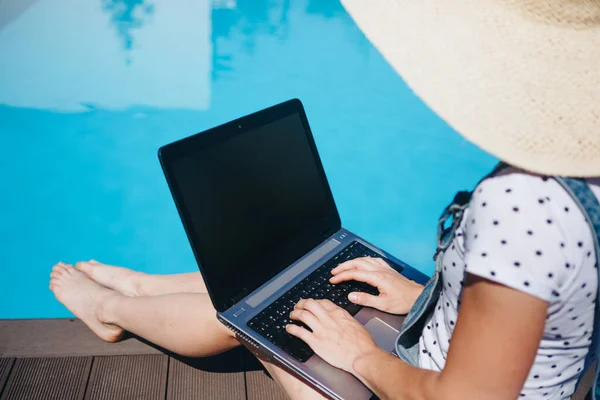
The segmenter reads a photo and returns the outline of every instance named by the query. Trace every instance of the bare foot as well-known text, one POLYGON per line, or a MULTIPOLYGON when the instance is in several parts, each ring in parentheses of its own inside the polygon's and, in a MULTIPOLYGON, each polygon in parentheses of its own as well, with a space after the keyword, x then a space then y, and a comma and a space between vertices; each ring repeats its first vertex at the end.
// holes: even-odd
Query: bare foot
POLYGON ((134 271, 126 268, 108 265, 100 263, 94 260, 86 262, 78 262, 76 265, 77 270, 81 271, 94 281, 108 288, 113 289, 122 294, 128 296, 141 296, 141 281, 146 275, 145 273, 134 271))
POLYGON ((50 288, 54 293, 57 299, 89 327, 95 334, 103 340, 109 342, 116 342, 121 338, 124 332, 120 327, 113 325, 103 323, 99 317, 102 304, 109 299, 120 295, 114 291, 103 287, 89 279, 85 274, 74 269, 72 265, 65 264, 61 262, 54 266, 51 275, 50 288))

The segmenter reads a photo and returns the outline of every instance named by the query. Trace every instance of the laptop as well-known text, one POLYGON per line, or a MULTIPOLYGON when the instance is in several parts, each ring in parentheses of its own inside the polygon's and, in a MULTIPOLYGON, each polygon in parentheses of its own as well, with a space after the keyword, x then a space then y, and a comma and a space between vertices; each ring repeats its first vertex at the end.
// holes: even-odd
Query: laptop
POLYGON ((334 285, 329 283, 330 271, 344 261, 363 256, 380 257, 409 278, 423 283, 427 277, 343 227, 301 102, 294 99, 167 145, 159 149, 160 162, 219 321, 235 332, 241 342, 256 355, 284 368, 328 397, 336 399, 370 399, 373 393, 354 376, 328 364, 313 352, 307 344, 285 332, 285 325, 292 322, 288 314, 300 298, 328 299, 345 309, 367 328, 380 348, 392 352, 404 318, 350 303, 347 296, 352 290, 378 294, 376 287, 353 281, 334 285))

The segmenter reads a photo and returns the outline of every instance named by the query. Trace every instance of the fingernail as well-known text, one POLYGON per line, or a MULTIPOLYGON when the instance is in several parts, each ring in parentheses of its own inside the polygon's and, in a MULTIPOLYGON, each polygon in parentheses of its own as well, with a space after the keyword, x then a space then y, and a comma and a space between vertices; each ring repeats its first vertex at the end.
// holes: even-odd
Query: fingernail
POLYGON ((348 297, 350 301, 356 301, 357 299, 357 294, 353 292, 349 294, 348 297))

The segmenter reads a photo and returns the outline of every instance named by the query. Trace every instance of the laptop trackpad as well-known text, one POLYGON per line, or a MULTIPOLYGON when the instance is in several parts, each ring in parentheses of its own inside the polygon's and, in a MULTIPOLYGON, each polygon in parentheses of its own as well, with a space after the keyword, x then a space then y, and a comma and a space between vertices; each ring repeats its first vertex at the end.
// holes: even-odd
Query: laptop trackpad
POLYGON ((391 352, 394 349, 397 336, 399 332, 395 329, 380 319, 375 317, 369 320, 364 326, 369 332, 372 336, 377 346, 383 349, 391 352))

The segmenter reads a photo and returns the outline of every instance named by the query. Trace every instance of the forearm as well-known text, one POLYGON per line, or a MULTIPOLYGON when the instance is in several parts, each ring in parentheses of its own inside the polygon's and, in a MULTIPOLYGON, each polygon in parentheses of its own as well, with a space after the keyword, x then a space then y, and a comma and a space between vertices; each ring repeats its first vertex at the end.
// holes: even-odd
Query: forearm
POLYGON ((382 350, 377 351, 361 357, 354 362, 354 374, 367 386, 382 399, 423 400, 433 400, 444 398, 440 385, 440 373, 415 367, 382 350))

